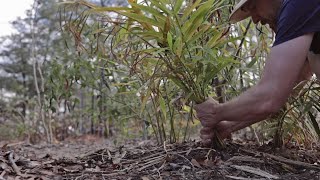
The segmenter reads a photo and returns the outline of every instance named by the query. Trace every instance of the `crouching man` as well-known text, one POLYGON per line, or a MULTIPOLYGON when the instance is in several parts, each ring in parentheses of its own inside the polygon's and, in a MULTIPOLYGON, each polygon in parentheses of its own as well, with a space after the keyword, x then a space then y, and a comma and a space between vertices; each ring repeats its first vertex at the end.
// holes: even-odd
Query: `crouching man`
POLYGON ((246 18, 251 17, 254 23, 269 24, 270 28, 276 33, 275 41, 267 60, 261 80, 256 85, 232 100, 228 102, 220 104, 209 98, 206 102, 196 105, 195 109, 203 127, 201 130, 201 137, 204 143, 209 143, 214 135, 215 130, 224 138, 233 132, 265 119, 270 115, 279 111, 284 105, 297 82, 301 80, 310 78, 312 71, 320 78, 320 0, 241 0, 235 7, 230 17, 230 21, 233 23, 240 21, 246 18))

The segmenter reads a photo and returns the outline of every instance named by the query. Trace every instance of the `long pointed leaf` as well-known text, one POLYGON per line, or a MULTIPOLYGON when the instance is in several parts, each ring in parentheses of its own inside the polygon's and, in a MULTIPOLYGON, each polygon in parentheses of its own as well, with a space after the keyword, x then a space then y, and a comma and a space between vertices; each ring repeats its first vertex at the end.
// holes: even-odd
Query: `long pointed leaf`
POLYGON ((173 11, 176 16, 179 11, 184 1, 185 0, 177 0, 174 6, 174 10, 173 11))
POLYGON ((163 24, 166 20, 166 17, 161 13, 157 10, 151 7, 141 5, 132 3, 131 6, 137 8, 141 10, 149 13, 155 17, 158 18, 158 22, 160 20, 163 24))
POLYGON ((164 24, 161 23, 153 19, 147 17, 143 15, 139 14, 126 12, 118 11, 118 13, 127 17, 135 20, 141 24, 143 24, 150 25, 150 24, 160 28, 163 28, 164 24))
POLYGON ((201 0, 196 0, 194 3, 190 3, 190 4, 184 12, 183 11, 182 21, 185 21, 196 7, 201 3, 201 0))
POLYGON ((308 110, 308 114, 310 118, 312 124, 320 140, 320 130, 319 125, 317 121, 315 116, 309 111, 308 110))
POLYGON ((161 3, 157 0, 150 0, 151 3, 152 1, 152 5, 156 6, 158 8, 168 15, 172 15, 172 12, 171 14, 170 10, 168 10, 163 4, 159 4, 161 3))

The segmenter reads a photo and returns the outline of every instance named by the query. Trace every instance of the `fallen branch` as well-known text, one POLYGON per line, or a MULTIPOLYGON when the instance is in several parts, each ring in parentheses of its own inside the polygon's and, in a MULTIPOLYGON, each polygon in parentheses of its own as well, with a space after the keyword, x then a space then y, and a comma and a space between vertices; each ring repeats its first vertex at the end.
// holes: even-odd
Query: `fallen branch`
POLYGON ((319 166, 315 166, 315 165, 303 162, 297 161, 296 161, 282 157, 273 155, 272 154, 264 153, 262 154, 266 157, 268 157, 276 161, 278 161, 284 163, 293 165, 305 168, 316 169, 316 170, 320 170, 320 167, 319 166))
POLYGON ((249 166, 245 166, 231 165, 231 167, 232 167, 239 170, 251 173, 257 175, 264 177, 268 179, 279 179, 279 177, 271 174, 265 171, 255 168, 249 166))

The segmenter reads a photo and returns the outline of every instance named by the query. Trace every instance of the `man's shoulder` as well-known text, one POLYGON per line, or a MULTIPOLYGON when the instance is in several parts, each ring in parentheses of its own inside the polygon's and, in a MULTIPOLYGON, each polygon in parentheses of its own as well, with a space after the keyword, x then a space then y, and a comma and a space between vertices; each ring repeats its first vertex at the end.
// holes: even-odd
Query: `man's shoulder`
POLYGON ((285 12, 296 13, 298 16, 299 14, 300 13, 312 13, 308 10, 313 9, 314 9, 320 6, 320 0, 287 0, 283 0, 282 5, 282 6, 281 10, 280 15, 284 13, 281 13, 281 12, 285 12))
POLYGON ((281 9, 278 16, 276 38, 274 45, 275 46, 282 43, 292 39, 308 33, 320 32, 320 0, 307 0, 309 1, 301 0, 283 0, 281 9))

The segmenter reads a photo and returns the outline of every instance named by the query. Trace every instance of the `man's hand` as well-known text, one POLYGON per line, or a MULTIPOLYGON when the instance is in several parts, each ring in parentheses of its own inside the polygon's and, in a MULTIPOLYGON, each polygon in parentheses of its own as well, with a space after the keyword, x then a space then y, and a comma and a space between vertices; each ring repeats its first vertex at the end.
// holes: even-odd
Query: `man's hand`
POLYGON ((197 116, 201 123, 203 127, 200 131, 200 138, 202 139, 202 143, 205 145, 209 145, 212 143, 212 139, 216 136, 216 132, 218 134, 219 138, 224 139, 230 136, 231 133, 237 130, 241 129, 250 125, 254 123, 255 122, 233 121, 222 121, 221 116, 219 116, 218 111, 218 106, 220 106, 218 102, 213 99, 214 98, 209 97, 204 103, 199 104, 195 106, 195 110, 197 111, 197 116))
POLYGON ((197 116, 201 123, 203 127, 213 128, 216 124, 220 122, 221 120, 217 118, 217 107, 219 104, 218 102, 213 99, 214 98, 209 97, 206 101, 200 104, 199 104, 194 107, 197 113, 197 116))
POLYGON ((214 131, 214 129, 207 127, 203 127, 200 131, 200 137, 203 141, 204 142, 208 142, 212 140, 215 135, 215 133, 218 133, 220 138, 223 139, 227 138, 233 131, 232 127, 235 125, 236 125, 237 122, 232 122, 222 121, 216 125, 215 128, 216 131, 214 131))
POLYGON ((200 132, 200 136, 204 145, 210 145, 213 138, 218 130, 217 131, 216 126, 221 120, 218 118, 217 113, 217 106, 219 106, 219 103, 213 99, 209 97, 206 101, 202 103, 195 106, 195 109, 197 113, 197 116, 201 123, 203 127, 200 132))

